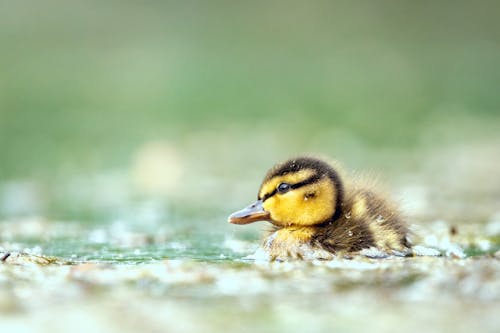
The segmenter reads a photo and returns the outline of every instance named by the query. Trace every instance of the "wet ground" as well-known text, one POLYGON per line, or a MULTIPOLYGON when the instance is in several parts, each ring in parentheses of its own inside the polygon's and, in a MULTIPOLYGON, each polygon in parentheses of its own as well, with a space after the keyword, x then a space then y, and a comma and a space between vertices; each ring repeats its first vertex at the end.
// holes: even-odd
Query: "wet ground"
POLYGON ((223 330, 245 332, 286 330, 291 332, 345 330, 357 332, 369 330, 386 332, 427 330, 433 332, 497 331, 500 306, 500 221, 497 216, 488 223, 457 228, 440 221, 419 229, 420 245, 440 250, 441 256, 394 257, 374 259, 364 257, 340 258, 330 261, 267 262, 244 259, 256 250, 258 243, 222 235, 212 235, 210 241, 193 234, 183 240, 172 241, 167 234, 119 230, 115 227, 77 231, 62 224, 33 219, 3 222, 1 232, 4 238, 23 239, 22 230, 38 231, 41 239, 50 235, 50 241, 30 248, 29 238, 23 242, 2 242, 2 263, 0 267, 0 303, 2 332, 48 332, 72 330, 78 332, 134 332, 139 329, 144 332, 217 332, 223 330))
POLYGON ((392 193, 401 199, 400 204, 412 226, 414 243, 420 256, 375 258, 361 256, 336 258, 330 261, 307 261, 273 262, 248 259, 259 249, 259 241, 264 223, 242 227, 227 224, 226 215, 252 201, 258 182, 268 164, 245 173, 245 180, 238 172, 220 164, 213 166, 184 159, 185 164, 195 166, 185 174, 202 174, 207 177, 187 177, 179 184, 162 178, 140 163, 159 165, 172 161, 172 150, 155 148, 130 172, 114 172, 61 181, 50 191, 40 191, 39 184, 27 182, 9 182, 2 185, 0 202, 4 213, 0 225, 0 332, 137 332, 218 332, 225 330, 240 332, 296 332, 367 331, 392 332, 425 330, 431 332, 498 332, 500 307, 500 220, 496 145, 482 145, 419 153, 421 160, 416 169, 410 155, 389 155, 394 165, 365 156, 374 164, 384 163, 384 174, 390 175, 392 193), (167 198, 156 196, 136 196, 141 191, 167 190, 177 195, 167 198), (130 173, 139 178, 139 185, 130 185, 130 173), (454 160, 453 173, 449 172, 449 161, 454 160))

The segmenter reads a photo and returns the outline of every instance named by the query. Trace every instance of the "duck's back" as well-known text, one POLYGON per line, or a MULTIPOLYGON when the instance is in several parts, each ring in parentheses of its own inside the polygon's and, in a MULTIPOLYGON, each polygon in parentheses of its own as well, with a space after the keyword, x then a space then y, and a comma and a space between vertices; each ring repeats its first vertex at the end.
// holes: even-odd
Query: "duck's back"
POLYGON ((370 189, 360 188, 349 192, 344 201, 342 208, 342 213, 338 219, 329 224, 319 227, 313 238, 313 242, 317 245, 331 252, 337 252, 341 251, 354 252, 373 247, 385 251, 404 251, 410 247, 408 239, 409 230, 406 223, 402 217, 396 206, 382 195, 376 193, 370 189))

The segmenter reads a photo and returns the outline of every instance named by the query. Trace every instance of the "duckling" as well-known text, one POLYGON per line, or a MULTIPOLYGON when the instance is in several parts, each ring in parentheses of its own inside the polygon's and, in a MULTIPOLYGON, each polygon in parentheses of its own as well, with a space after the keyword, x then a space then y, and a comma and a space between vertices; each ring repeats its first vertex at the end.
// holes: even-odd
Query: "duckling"
POLYGON ((245 208, 230 215, 228 221, 233 224, 242 225, 260 221, 267 221, 272 224, 272 228, 264 239, 263 248, 271 259, 285 260, 289 258, 301 259, 308 258, 330 259, 337 255, 350 255, 373 249, 386 254, 407 254, 411 247, 409 240, 409 228, 394 203, 368 186, 360 186, 341 175, 340 169, 321 159, 310 157, 298 157, 279 163, 268 171, 261 185, 256 202, 245 208))

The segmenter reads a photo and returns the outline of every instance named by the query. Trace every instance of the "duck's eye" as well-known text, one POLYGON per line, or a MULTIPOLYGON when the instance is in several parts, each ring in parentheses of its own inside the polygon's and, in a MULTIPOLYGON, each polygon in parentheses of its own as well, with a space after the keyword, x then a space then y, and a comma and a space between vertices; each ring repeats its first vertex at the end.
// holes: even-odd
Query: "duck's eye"
POLYGON ((280 183, 277 188, 277 192, 280 193, 284 193, 290 190, 291 187, 290 184, 286 183, 280 183))

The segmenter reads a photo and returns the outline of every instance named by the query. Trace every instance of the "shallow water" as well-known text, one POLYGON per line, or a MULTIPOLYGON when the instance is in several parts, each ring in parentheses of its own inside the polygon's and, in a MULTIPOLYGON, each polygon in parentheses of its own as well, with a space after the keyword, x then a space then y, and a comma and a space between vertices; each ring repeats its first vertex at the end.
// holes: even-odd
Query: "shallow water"
POLYGON ((224 233, 203 233, 198 230, 165 230, 148 231, 116 225, 86 227, 37 219, 2 222, 0 232, 3 236, 2 248, 14 251, 0 266, 0 303, 2 332, 49 332, 70 330, 80 332, 102 331, 111 332, 190 332, 197 331, 216 332, 229 329, 240 332, 287 330, 291 332, 345 330, 357 332, 366 330, 392 332, 403 330, 418 331, 424 326, 431 332, 463 332, 479 329, 485 332, 496 332, 500 307, 500 221, 493 219, 488 223, 458 227, 450 233, 450 226, 442 221, 419 227, 420 244, 440 249, 443 256, 375 259, 363 257, 340 258, 330 261, 314 261, 270 262, 243 259, 255 251, 259 244, 257 232, 237 236, 224 233), (45 262, 36 255, 56 256, 56 262, 45 262), (464 249, 465 257, 457 256, 456 248, 464 249), (31 230, 29 237, 22 233, 31 230))
POLYGON ((41 200, 35 186, 12 182, 2 186, 4 214, 0 224, 0 251, 4 260, 0 267, 0 332, 7 332, 116 332, 219 332, 223 330, 242 332, 306 331, 319 332, 337 330, 354 332, 370 330, 384 332, 417 331, 444 332, 497 332, 500 307, 500 216, 498 212, 498 174, 492 172, 494 146, 482 146, 482 153, 473 147, 461 154, 483 157, 458 163, 452 176, 446 174, 447 161, 441 152, 427 153, 426 162, 416 174, 393 173, 394 195, 404 198, 401 203, 414 232, 414 243, 426 249, 436 249, 442 256, 396 257, 372 259, 366 257, 338 258, 331 261, 273 262, 245 259, 258 249, 264 224, 241 226, 229 225, 226 220, 228 213, 247 204, 261 175, 249 176, 252 181, 242 182, 233 190, 231 181, 238 178, 236 172, 215 176, 214 182, 186 181, 173 198, 134 197, 135 188, 128 185, 127 177, 117 173, 63 181, 48 195, 54 204, 37 214, 35 208, 32 215, 13 212, 41 200))
POLYGON ((423 330, 441 332, 497 331, 500 306, 500 244, 499 183, 497 145, 492 141, 467 145, 459 144, 437 149, 386 151, 359 146, 348 154, 343 149, 338 152, 339 157, 345 156, 345 164, 381 170, 394 197, 401 198, 399 202, 414 230, 414 244, 438 250, 443 256, 371 259, 366 257, 342 258, 326 261, 272 263, 245 259, 258 249, 264 224, 236 226, 227 223, 227 214, 252 202, 263 174, 276 159, 275 152, 287 149, 278 145, 256 157, 248 168, 243 151, 251 151, 256 142, 229 136, 220 141, 231 143, 232 161, 225 159, 214 161, 210 153, 201 151, 198 141, 189 148, 153 143, 139 148, 140 161, 116 169, 87 174, 67 175, 52 182, 38 179, 10 180, 0 183, 0 251, 4 260, 0 266, 0 332, 7 332, 134 332, 219 332, 225 329, 240 332, 367 331, 393 332, 423 330), (171 171, 174 162, 184 166, 178 179, 151 171, 151 164, 171 171), (453 173, 448 172, 453 160, 453 173))

